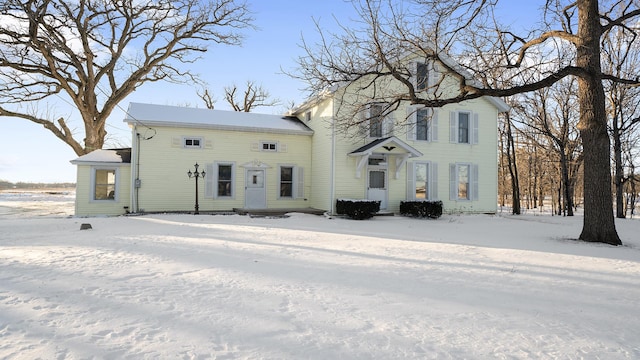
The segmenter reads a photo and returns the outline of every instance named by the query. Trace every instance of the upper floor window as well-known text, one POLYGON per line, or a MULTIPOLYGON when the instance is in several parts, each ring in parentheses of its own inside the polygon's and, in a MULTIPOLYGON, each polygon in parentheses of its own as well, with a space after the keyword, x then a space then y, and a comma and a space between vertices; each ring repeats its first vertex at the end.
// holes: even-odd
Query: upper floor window
POLYGON ((478 128, 479 125, 478 120, 478 114, 467 111, 455 111, 451 112, 450 123, 450 142, 454 143, 473 144, 477 144, 479 131, 478 128))
POLYGON ((183 140, 183 147, 186 148, 202 148, 202 138, 198 137, 184 137, 183 140))
POLYGON ((362 135, 371 138, 379 138, 393 135, 393 121, 392 114, 387 114, 388 108, 387 104, 381 103, 371 103, 366 105, 366 109, 362 114, 362 119, 360 123, 360 130, 362 135))
POLYGON ((458 133, 457 137, 458 139, 458 143, 469 143, 469 120, 470 114, 466 112, 458 112, 458 133))
POLYGON ((304 118, 307 123, 308 122, 311 120, 311 111, 307 111, 306 113, 305 111, 304 118))
POLYGON ((438 111, 431 108, 416 108, 414 105, 407 108, 408 117, 407 126, 408 126, 407 135, 408 140, 433 141, 438 141, 438 111))
POLYGON ((383 119, 384 121, 383 113, 384 109, 382 104, 371 104, 369 108, 369 137, 383 137, 383 119))
POLYGON ((428 89, 429 83, 428 85, 429 72, 427 64, 423 63, 416 63, 416 83, 415 85, 416 91, 423 91, 428 89))

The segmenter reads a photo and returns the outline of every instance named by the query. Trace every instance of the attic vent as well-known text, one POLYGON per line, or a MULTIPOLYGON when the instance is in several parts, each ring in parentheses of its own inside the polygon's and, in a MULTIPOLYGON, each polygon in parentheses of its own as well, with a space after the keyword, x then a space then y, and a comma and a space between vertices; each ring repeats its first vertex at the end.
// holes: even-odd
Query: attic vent
POLYGON ((278 150, 278 144, 277 142, 267 141, 263 141, 260 146, 260 150, 266 152, 277 152, 278 150))

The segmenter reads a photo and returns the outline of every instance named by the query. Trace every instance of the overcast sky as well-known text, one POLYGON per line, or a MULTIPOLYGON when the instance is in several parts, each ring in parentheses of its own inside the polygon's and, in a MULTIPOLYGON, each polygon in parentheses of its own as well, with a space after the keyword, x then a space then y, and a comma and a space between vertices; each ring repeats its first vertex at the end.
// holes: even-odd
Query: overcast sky
MULTIPOLYGON (((258 31, 246 30, 246 39, 241 47, 214 46, 194 68, 210 86, 217 100, 216 109, 227 110, 231 108, 223 100, 223 87, 235 83, 241 88, 248 79, 260 84, 274 96, 283 101, 283 106, 271 108, 259 108, 256 112, 282 113, 286 110, 285 105, 292 101, 299 105, 307 95, 303 90, 305 84, 282 74, 281 69, 294 70, 296 66, 295 59, 303 53, 299 46, 302 36, 312 40, 316 35, 313 19, 318 19, 324 28, 335 27, 334 16, 342 21, 355 17, 351 4, 342 0, 271 0, 267 1, 249 0, 258 31)), ((75 182, 76 168, 68 162, 77 157, 71 148, 41 126, 24 120, 0 117, 0 180, 32 182, 75 182)), ((129 102, 147 102, 157 104, 203 106, 196 94, 196 89, 191 86, 162 83, 144 84, 120 104, 121 109, 116 109, 108 121, 109 146, 131 146, 131 133, 123 121, 129 102)), ((501 7, 502 15, 512 18, 513 22, 532 21, 532 14, 540 14, 537 10, 539 1, 503 0, 501 7)), ((82 122, 78 117, 67 122, 74 124, 79 133, 83 132, 82 122)), ((61 100, 61 108, 69 106, 61 100)))

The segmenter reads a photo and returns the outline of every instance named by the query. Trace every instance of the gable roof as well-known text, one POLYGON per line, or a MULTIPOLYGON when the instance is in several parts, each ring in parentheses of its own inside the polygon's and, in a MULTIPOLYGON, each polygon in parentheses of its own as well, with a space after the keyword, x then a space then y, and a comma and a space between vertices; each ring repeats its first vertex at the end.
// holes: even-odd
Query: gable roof
MULTIPOLYGON (((351 83, 347 81, 344 81, 339 84, 335 84, 321 92, 312 96, 304 101, 303 103, 290 111, 291 114, 299 114, 314 106, 319 102, 334 94, 339 89, 345 87, 351 83)), ((473 85, 478 87, 482 87, 480 83, 472 76, 473 75, 451 57, 442 52, 438 52, 437 55, 439 61, 452 69, 457 73, 461 75, 473 85)), ((504 100, 498 97, 488 96, 482 96, 481 99, 484 99, 497 108, 500 113, 508 112, 511 108, 504 100)), ((414 62, 421 55, 409 52, 408 51, 404 58, 414 62)), ((428 46, 432 48, 434 46, 428 46)))
POLYGON ((391 136, 374 140, 367 144, 355 150, 348 154, 350 156, 356 156, 369 155, 380 148, 384 148, 388 152, 392 152, 396 149, 395 153, 401 152, 406 153, 411 157, 419 157, 423 155, 422 153, 394 136, 391 136))
POLYGON ((101 149, 95 150, 76 159, 69 161, 73 164, 88 163, 115 164, 125 164, 131 162, 131 148, 122 148, 120 149, 101 149))
POLYGON ((211 129, 252 132, 264 132, 290 134, 312 135, 313 131, 303 123, 295 117, 219 110, 139 103, 132 102, 129 106, 124 122, 131 124, 141 124, 145 126, 155 126, 211 129))

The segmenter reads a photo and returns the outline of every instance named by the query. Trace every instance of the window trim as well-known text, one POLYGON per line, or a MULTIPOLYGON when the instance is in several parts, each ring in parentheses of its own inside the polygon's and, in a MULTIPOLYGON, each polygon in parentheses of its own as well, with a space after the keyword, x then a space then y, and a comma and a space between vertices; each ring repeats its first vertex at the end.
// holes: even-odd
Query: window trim
POLYGON ((296 166, 292 165, 283 164, 278 166, 278 199, 294 199, 296 193, 295 189, 296 177, 296 166), (289 196, 282 195, 282 185, 284 180, 282 178, 282 169, 287 168, 291 169, 291 179, 288 183, 292 186, 290 187, 291 195, 289 196))
POLYGON ((279 147, 280 149, 279 142, 277 141, 260 141, 259 150, 262 152, 279 152, 279 147), (265 149, 265 145, 269 145, 269 148, 265 149), (270 149, 271 147, 272 144, 274 148, 275 149, 270 149))
POLYGON ((236 163, 232 161, 215 161, 215 162, 207 164, 207 174, 205 186, 205 197, 209 198, 218 199, 235 199, 236 195, 236 163), (219 176, 219 166, 231 166, 231 181, 230 186, 231 196, 218 196, 219 176))
POLYGON ((371 102, 366 104, 365 109, 362 113, 362 119, 360 125, 360 131, 367 139, 378 139, 386 137, 393 136, 393 126, 394 128, 393 112, 387 113, 386 115, 382 116, 388 104, 384 102, 371 102), (374 119, 379 119, 379 124, 375 128, 380 130, 380 136, 372 135, 372 131, 374 128, 372 125, 374 119), (380 106, 381 110, 380 114, 374 118, 372 115, 372 108, 375 106, 380 106))
POLYGON ((471 145, 476 145, 479 141, 479 114, 470 110, 457 110, 450 112, 450 134, 449 139, 451 143, 471 145), (467 133, 468 137, 468 142, 460 142, 460 114, 469 114, 468 129, 467 133))
POLYGON ((300 166, 294 164, 286 163, 278 164, 277 185, 277 199, 287 200, 291 200, 304 198, 304 168, 300 166), (281 188, 282 180, 281 178, 282 172, 281 168, 292 168, 291 192, 291 196, 281 196, 281 188))
POLYGON ((450 163, 450 200, 464 202, 479 201, 479 184, 478 180, 479 176, 479 168, 477 164, 465 162, 450 163), (459 192, 460 180, 460 173, 459 168, 462 166, 468 166, 468 183, 467 198, 463 198, 459 197, 460 191, 459 192))
POLYGON ((423 142, 438 142, 438 113, 437 109, 421 106, 414 106, 416 105, 407 107, 408 118, 407 125, 408 126, 407 133, 407 139, 409 140, 423 142), (426 110, 426 139, 418 139, 418 121, 420 118, 419 113, 426 110))
POLYGON ((413 162, 407 166, 408 175, 407 176, 407 200, 412 201, 433 201, 438 200, 438 171, 437 162, 425 160, 413 162), (416 192, 417 180, 416 182, 417 168, 420 165, 426 165, 427 169, 426 190, 425 198, 416 198, 416 192))
POLYGON ((384 111, 384 103, 370 103, 368 106, 367 116, 368 138, 380 138, 384 137, 385 133, 384 124, 385 119, 382 115, 384 111), (375 114, 374 118, 372 109, 375 107, 379 107, 380 109, 379 113, 375 114), (372 135, 374 129, 379 131, 380 135, 372 135), (375 129, 374 126, 374 120, 375 122, 375 129))
POLYGON ((186 149, 202 149, 204 144, 204 139, 203 137, 191 136, 183 136, 182 139, 182 147, 186 149), (193 140, 198 140, 198 145, 188 145, 187 142, 190 141, 195 141, 193 140))
POLYGON ((229 164, 217 163, 215 169, 216 167, 215 196, 217 198, 232 198, 234 193, 233 189, 234 179, 234 169, 233 164, 229 164), (227 180, 221 180, 220 175, 220 171, 221 167, 230 167, 230 178, 227 180), (220 195, 220 185, 221 181, 229 182, 229 195, 220 195))
POLYGON ((119 196, 120 168, 112 166, 92 166, 90 176, 90 195, 89 193, 90 202, 99 203, 115 203, 119 202, 119 196), (96 199, 96 187, 97 171, 104 171, 102 170, 110 171, 114 171, 114 199, 96 199))
POLYGON ((425 62, 415 62, 415 88, 416 92, 420 92, 427 91, 430 85, 430 72, 429 65, 425 62), (423 67, 425 71, 424 74, 424 78, 421 83, 420 68, 423 67))

